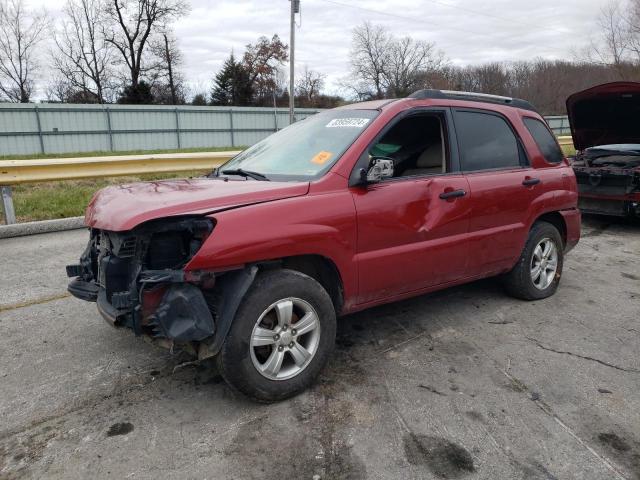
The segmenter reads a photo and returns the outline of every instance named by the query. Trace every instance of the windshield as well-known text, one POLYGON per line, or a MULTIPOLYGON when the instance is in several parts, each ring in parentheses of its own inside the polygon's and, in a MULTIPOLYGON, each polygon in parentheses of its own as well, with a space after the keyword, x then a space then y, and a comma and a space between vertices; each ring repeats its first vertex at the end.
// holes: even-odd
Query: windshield
POLYGON ((219 168, 219 175, 226 175, 238 170, 262 174, 271 180, 311 180, 319 177, 328 171, 378 114, 377 110, 329 110, 304 119, 270 136, 241 153, 219 168))

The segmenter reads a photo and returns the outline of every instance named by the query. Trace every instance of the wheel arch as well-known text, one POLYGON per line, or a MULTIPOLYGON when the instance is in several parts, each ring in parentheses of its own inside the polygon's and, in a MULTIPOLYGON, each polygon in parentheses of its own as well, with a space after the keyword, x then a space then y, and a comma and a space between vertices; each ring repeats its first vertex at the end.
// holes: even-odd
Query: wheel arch
POLYGON ((261 270, 288 269, 302 273, 316 280, 329 294, 337 316, 341 313, 344 303, 344 294, 342 278, 336 264, 330 259, 324 256, 315 254, 306 254, 261 262, 257 262, 239 269, 225 273, 220 280, 218 294, 210 306, 216 315, 217 326, 213 341, 209 347, 205 356, 212 356, 218 353, 228 333, 236 313, 246 294, 261 270))
POLYGON ((561 213, 557 211, 551 211, 553 212, 548 212, 541 215, 536 218, 531 225, 532 228, 535 223, 542 222, 546 222, 552 224, 559 232, 561 236, 563 243, 563 247, 567 245, 567 225, 565 220, 561 213))
POLYGON ((330 259, 321 255, 309 254, 311 255, 301 255, 286 257, 281 260, 281 264, 282 268, 294 270, 309 276, 315 280, 326 290, 330 297, 337 315, 341 313, 344 303, 344 295, 343 282, 339 271, 335 263, 330 259))

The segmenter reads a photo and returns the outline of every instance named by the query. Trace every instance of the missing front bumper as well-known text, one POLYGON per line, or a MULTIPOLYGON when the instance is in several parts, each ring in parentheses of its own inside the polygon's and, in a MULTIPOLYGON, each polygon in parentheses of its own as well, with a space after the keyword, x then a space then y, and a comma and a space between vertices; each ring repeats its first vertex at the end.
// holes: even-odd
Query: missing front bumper
POLYGON ((88 282, 84 281, 79 278, 76 278, 70 282, 67 289, 73 296, 82 300, 92 302, 96 302, 98 298, 99 291, 99 287, 93 282, 88 282))
POLYGON ((145 334, 155 338, 163 338, 177 342, 198 342, 213 337, 215 330, 215 322, 208 304, 202 292, 197 286, 185 283, 177 283, 168 285, 157 308, 144 318, 140 315, 143 305, 138 303, 125 308, 119 308, 112 303, 114 299, 127 297, 127 291, 118 296, 113 295, 110 303, 105 289, 100 287, 93 281, 86 281, 81 278, 75 278, 70 283, 68 289, 71 294, 80 299, 87 301, 96 302, 99 313, 110 324, 117 327, 127 327, 133 329, 136 334, 145 334))

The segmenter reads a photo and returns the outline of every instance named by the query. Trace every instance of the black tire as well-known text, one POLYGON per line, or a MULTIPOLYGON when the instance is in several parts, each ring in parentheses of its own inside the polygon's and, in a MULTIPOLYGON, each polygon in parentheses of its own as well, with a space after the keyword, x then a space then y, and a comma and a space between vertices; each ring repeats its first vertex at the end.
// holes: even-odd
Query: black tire
POLYGON ((562 273, 564 244, 561 235, 555 226, 547 222, 541 221, 535 223, 530 230, 525 246, 521 255, 513 269, 503 277, 503 280, 507 293, 514 297, 525 300, 537 300, 546 298, 552 295, 556 292, 562 273), (557 252, 557 266, 554 278, 546 288, 542 289, 537 287, 532 279, 531 268, 533 260, 534 250, 543 239, 550 239, 555 245, 557 252))
MULTIPOLYGON (((244 298, 235 317, 229 333, 216 360, 217 365, 221 375, 232 388, 259 402, 273 402, 291 397, 303 391, 313 383, 331 355, 335 343, 336 327, 336 314, 331 298, 321 285, 311 277, 296 271, 283 269, 265 271, 259 274, 244 298), (316 352, 303 369, 291 378, 280 380, 267 378, 260 373, 252 358, 251 335, 258 320, 274 303, 289 298, 296 298, 308 303, 316 311, 320 326, 316 352)), ((293 358, 290 352, 285 361, 292 362, 293 358)), ((269 349, 276 348, 269 345, 269 349)))

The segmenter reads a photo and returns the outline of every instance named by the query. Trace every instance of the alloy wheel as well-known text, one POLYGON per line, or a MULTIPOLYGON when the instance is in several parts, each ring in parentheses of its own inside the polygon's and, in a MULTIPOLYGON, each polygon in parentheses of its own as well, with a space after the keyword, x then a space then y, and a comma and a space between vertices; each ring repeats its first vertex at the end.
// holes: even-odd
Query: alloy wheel
POLYGON ((540 290, 544 290, 550 286, 554 279, 558 268, 558 251, 555 242, 549 238, 543 238, 534 249, 530 266, 531 270, 531 278, 535 287, 540 290))
POLYGON ((320 338, 320 322, 316 310, 307 302, 299 298, 285 298, 275 302, 265 309, 257 321, 252 332, 250 342, 250 353, 253 364, 260 374, 271 380, 286 380, 294 377, 302 372, 309 364, 317 352, 320 338))

